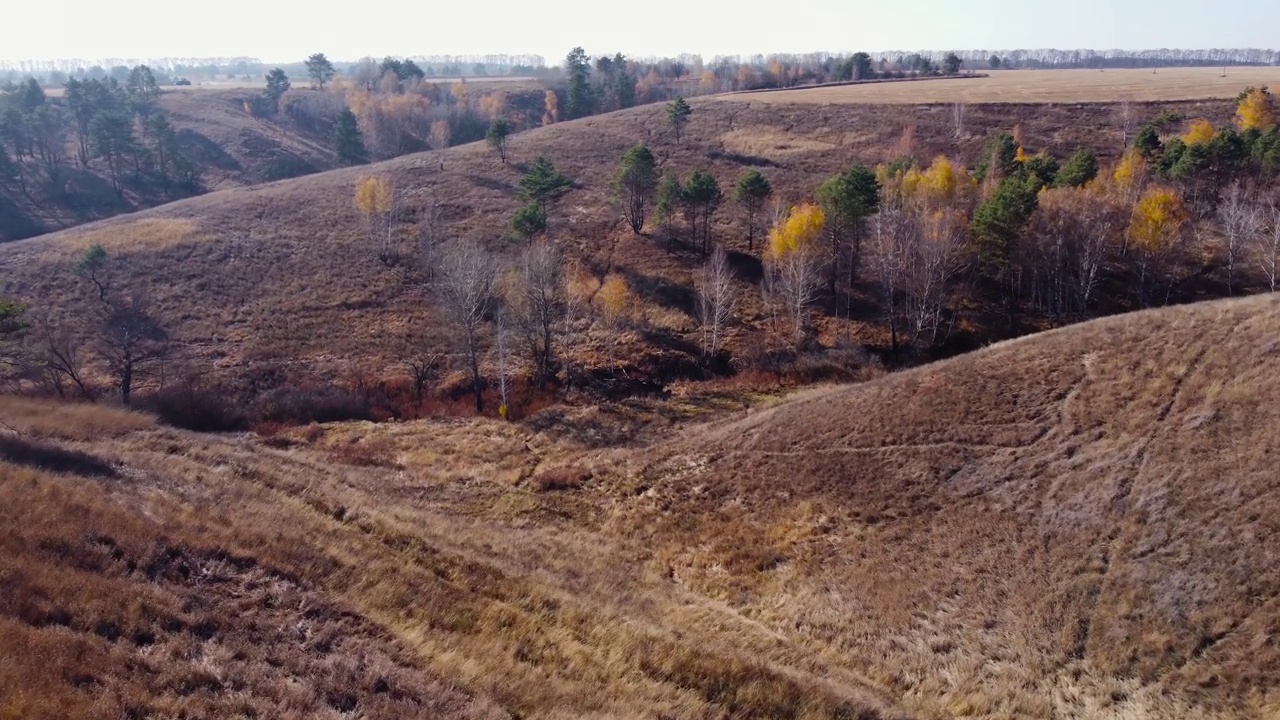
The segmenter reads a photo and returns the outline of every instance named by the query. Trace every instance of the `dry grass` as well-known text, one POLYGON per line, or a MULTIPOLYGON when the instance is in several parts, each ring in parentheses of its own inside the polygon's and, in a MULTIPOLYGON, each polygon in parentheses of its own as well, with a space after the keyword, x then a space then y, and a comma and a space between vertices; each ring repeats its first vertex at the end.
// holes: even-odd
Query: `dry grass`
MULTIPOLYGON (((0 246, 1 290, 66 315, 81 314, 91 296, 70 270, 74 257, 91 239, 115 250, 126 262, 118 283, 147 293, 153 308, 184 344, 193 367, 214 367, 213 379, 243 387, 267 369, 299 382, 364 375, 375 380, 403 378, 405 355, 419 347, 456 353, 452 332, 423 291, 423 274, 405 266, 386 268, 378 259, 351 204, 354 185, 362 174, 386 174, 407 194, 402 235, 407 253, 417 252, 414 225, 429 197, 443 204, 449 233, 479 240, 508 255, 516 249, 506 238, 506 219, 520 204, 517 194, 520 167, 542 153, 579 184, 550 212, 551 235, 576 267, 598 279, 613 271, 622 274, 635 292, 636 317, 648 318, 649 328, 627 335, 620 354, 629 373, 639 375, 673 360, 692 366, 697 340, 692 276, 703 259, 685 245, 670 246, 653 235, 633 236, 618 215, 609 188, 618 157, 638 140, 650 143, 665 169, 686 177, 696 166, 711 170, 725 189, 750 166, 767 174, 782 199, 808 198, 823 179, 855 162, 874 163, 889 158, 905 126, 915 127, 914 155, 925 162, 944 151, 973 164, 988 133, 1021 125, 1027 146, 1066 156, 1082 145, 1093 147, 1105 161, 1119 150, 1122 136, 1112 107, 976 106, 968 111, 965 136, 954 139, 947 108, 913 107, 777 105, 743 96, 744 104, 699 100, 682 143, 674 143, 660 106, 643 107, 521 133, 511 140, 512 163, 504 165, 481 143, 277 183, 217 192, 75 230, 0 246)), ((754 288, 745 287, 760 265, 748 252, 743 218, 727 203, 718 214, 714 240, 741 255, 745 321, 730 334, 729 348, 740 357, 759 345, 763 326, 754 288)), ((854 318, 822 317, 823 336, 882 346, 888 343, 869 288, 860 287, 853 300, 854 318)), ((1144 105, 1147 118, 1166 108, 1224 123, 1234 110, 1229 102, 1144 105)), ((604 335, 584 339, 574 347, 579 362, 591 369, 608 368, 604 335)), ((1005 327, 998 317, 990 328, 977 313, 960 325, 981 337, 1005 327)))
MULTIPOLYGON (((566 717, 1272 718, 1280 707, 1280 562, 1280 529, 1274 455, 1280 423, 1280 298, 1266 297, 1141 313, 1036 336, 858 386, 809 389, 780 404, 732 410, 714 398, 545 411, 520 424, 485 420, 319 426, 289 430, 289 444, 153 429, 141 418, 127 435, 67 440, 34 430, 28 440, 111 461, 112 477, 0 464, 0 655, 0 716, 95 717, 115 714, 325 716, 351 711, 368 716, 566 717), (395 463, 334 464, 334 448, 364 443, 395 463)), ((49 426, 79 424, 51 406, 49 426)))
POLYGON ((840 104, 1037 103, 1088 103, 1128 101, 1146 102, 1235 98, 1245 86, 1280 85, 1280 67, 1230 67, 1224 76, 1221 68, 1162 68, 1155 72, 1140 69, 1082 70, 1010 70, 989 72, 989 77, 944 78, 916 81, 857 84, 723 95, 717 100, 774 103, 840 104))

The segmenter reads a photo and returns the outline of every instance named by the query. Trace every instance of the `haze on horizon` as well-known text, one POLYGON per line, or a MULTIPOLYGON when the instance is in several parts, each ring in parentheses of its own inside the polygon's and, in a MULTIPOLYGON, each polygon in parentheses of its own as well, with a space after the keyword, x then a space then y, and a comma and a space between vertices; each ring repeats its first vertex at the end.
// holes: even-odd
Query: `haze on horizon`
POLYGON ((293 62, 317 51, 339 61, 369 56, 538 54, 554 65, 575 45, 595 55, 620 51, 632 56, 673 56, 685 52, 711 56, 781 52, 1049 48, 1073 49, 1228 48, 1271 48, 1275 43, 1274 27, 1280 26, 1280 4, 1267 0, 1241 0, 1226 13, 1221 5, 1183 0, 1116 2, 1112 0, 1081 0, 1068 4, 1011 4, 988 0, 918 0, 910 4, 864 4, 838 0, 793 0, 782 12, 724 8, 724 4, 657 0, 619 12, 616 5, 564 0, 554 6, 517 0, 492 0, 479 15, 470 3, 428 3, 394 0, 367 12, 324 12, 309 4, 226 0, 195 16, 177 11, 168 0, 125 0, 107 4, 92 0, 64 0, 55 16, 45 5, 27 1, 0 12, 4 25, 25 30, 11 33, 0 49, 0 61, 78 59, 196 57, 253 57, 268 62, 293 62))

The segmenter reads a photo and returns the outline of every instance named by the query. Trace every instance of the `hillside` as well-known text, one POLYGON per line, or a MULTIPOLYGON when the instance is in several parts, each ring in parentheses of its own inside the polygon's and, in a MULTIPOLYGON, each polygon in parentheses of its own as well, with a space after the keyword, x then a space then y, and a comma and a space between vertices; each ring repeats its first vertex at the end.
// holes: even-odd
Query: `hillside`
MULTIPOLYGON (((65 130, 68 154, 56 183, 49 181, 48 172, 29 157, 22 184, 9 177, 0 178, 0 242, 52 232, 108 217, 161 205, 183 197, 312 174, 340 166, 331 142, 332 119, 345 104, 340 95, 299 88, 285 94, 280 112, 274 115, 253 114, 248 108, 262 95, 260 82, 257 86, 211 88, 207 87, 168 88, 158 95, 156 106, 167 118, 175 132, 173 149, 189 162, 195 180, 190 184, 178 180, 166 186, 144 168, 153 162, 153 138, 141 130, 137 141, 145 149, 142 174, 130 173, 119 194, 110 184, 104 162, 96 157, 84 168, 74 162, 74 139, 69 129, 65 130)), ((509 98, 512 111, 532 104, 541 109, 544 91, 538 84, 525 79, 500 79, 472 84, 467 96, 475 104, 498 92, 509 98)), ((60 98, 62 94, 51 88, 51 97, 60 98)))
POLYGON ((24 718, 236 714, 318 718, 350 714, 449 717, 1269 718, 1280 709, 1280 651, 1275 603, 1280 590, 1280 501, 1274 468, 1280 401, 1272 379, 1280 369, 1280 299, 1262 297, 1137 313, 1038 335, 861 385, 812 389, 773 407, 758 406, 709 421, 683 419, 685 402, 549 409, 519 424, 484 420, 317 426, 271 437, 195 435, 101 408, 0 400, 0 417, 26 435, 5 435, 0 470, 0 589, 10 601, 0 609, 0 715, 24 718))
MULTIPOLYGON (((679 144, 668 130, 661 105, 642 107, 537 129, 512 137, 508 165, 479 143, 260 186, 225 190, 32 240, 0 246, 0 273, 5 291, 35 301, 65 317, 76 316, 88 301, 84 283, 69 271, 85 248, 100 242, 119 262, 119 286, 146 293, 154 310, 186 348, 190 364, 213 367, 233 382, 247 382, 254 364, 282 364, 294 378, 338 378, 357 368, 366 376, 397 376, 406 357, 424 349, 452 351, 451 333, 421 291, 423 276, 411 262, 390 269, 380 262, 352 202, 356 180, 369 174, 388 177, 403 197, 397 236, 406 257, 415 260, 423 254, 420 226, 429 204, 441 206, 444 228, 436 236, 476 239, 509 259, 520 247, 508 238, 507 220, 517 207, 519 174, 536 156, 545 155, 576 184, 550 211, 549 234, 575 267, 598 280, 610 272, 623 274, 636 297, 635 312, 645 330, 622 337, 623 359, 635 367, 686 363, 695 354, 692 272, 703 259, 686 243, 667 244, 651 232, 636 237, 622 223, 609 190, 619 156, 638 141, 650 144, 663 170, 684 176, 697 167, 711 171, 726 191, 744 170, 755 167, 768 175, 779 199, 789 202, 809 197, 818 182, 856 162, 875 163, 905 152, 925 161, 943 151, 972 164, 990 132, 1020 125, 1027 146, 1066 155, 1079 146, 1092 146, 1103 160, 1117 155, 1122 143, 1113 106, 975 106, 969 109, 963 136, 955 139, 947 106, 791 106, 757 103, 744 96, 744 102, 695 101, 693 119, 679 144)), ((887 345, 869 291, 861 287, 852 299, 853 322, 827 310, 818 327, 824 338, 887 345)), ((732 252, 740 280, 755 284, 760 276, 759 248, 748 254, 742 217, 727 201, 716 217, 713 237, 732 252)), ((741 327, 730 334, 730 347, 739 355, 757 342, 764 311, 748 303, 741 327)), ((992 334, 979 312, 956 327, 955 348, 975 347, 992 334)), ((1166 106, 1223 123, 1231 111, 1227 103, 1194 103, 1166 106)), ((582 362, 599 368, 606 339, 594 336, 577 347, 582 362)), ((1153 116, 1166 105, 1150 105, 1142 111, 1153 116)))

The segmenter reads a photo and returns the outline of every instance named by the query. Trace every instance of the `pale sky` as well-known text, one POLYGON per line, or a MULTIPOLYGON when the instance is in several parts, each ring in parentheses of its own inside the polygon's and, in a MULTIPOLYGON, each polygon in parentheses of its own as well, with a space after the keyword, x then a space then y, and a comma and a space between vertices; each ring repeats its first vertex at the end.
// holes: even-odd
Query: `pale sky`
POLYGON ((300 60, 312 52, 324 52, 333 60, 353 60, 363 56, 510 53, 537 53, 557 65, 572 46, 582 45, 591 56, 620 51, 633 56, 670 55, 687 52, 705 56, 780 52, 1048 48, 1128 49, 1242 47, 1272 48, 1280 44, 1280 0, 1238 0, 1230 3, 1189 0, 1070 0, 1063 2, 988 0, 787 0, 783 2, 712 2, 693 0, 597 1, 575 0, 384 0, 380 2, 306 3, 295 0, 218 0, 208 3, 176 3, 169 0, 0 0, 0 25, 8 30, 0 47, 0 60, 79 58, 84 60, 251 56, 269 63, 300 60))

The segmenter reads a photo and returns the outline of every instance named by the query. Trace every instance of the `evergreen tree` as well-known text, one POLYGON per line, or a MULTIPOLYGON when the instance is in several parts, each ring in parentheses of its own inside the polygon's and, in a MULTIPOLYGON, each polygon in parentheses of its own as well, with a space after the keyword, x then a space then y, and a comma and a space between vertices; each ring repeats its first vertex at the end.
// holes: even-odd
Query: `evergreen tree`
POLYGON ((1096 158, 1092 151, 1086 148, 1081 148, 1069 158, 1059 171, 1054 184, 1058 187, 1082 187, 1091 181, 1097 176, 1099 168, 1096 158))
POLYGON ((264 95, 271 109, 272 113, 278 112, 280 100, 290 87, 290 82, 284 71, 280 68, 274 68, 265 76, 266 82, 266 86, 264 90, 264 95))
POLYGON ((1160 151, 1162 146, 1157 128, 1153 125, 1149 123, 1142 126, 1135 135, 1133 145, 1145 159, 1149 160, 1155 157, 1160 151))
POLYGON ((653 154, 644 144, 631 147, 623 156, 615 180, 615 188, 623 207, 624 216, 635 234, 639 234, 644 226, 646 204, 652 199, 658 183, 656 161, 653 154))
POLYGON ((315 53, 307 58, 305 65, 312 84, 313 88, 323 90, 325 85, 335 76, 335 70, 332 64, 327 58, 324 53, 315 53))
POLYGON ((753 250, 754 238, 758 228, 760 215, 766 201, 772 194, 772 187, 769 181, 760 173, 753 169, 745 172, 738 180, 735 185, 732 198, 743 210, 747 218, 749 245, 749 251, 753 250))
POLYGON ((521 194, 522 198, 529 202, 537 204, 545 216, 548 206, 571 188, 572 182, 557 171, 552 163, 543 156, 539 156, 520 180, 521 194))
POLYGON ((687 121, 688 117, 692 114, 692 110, 683 97, 677 95, 677 98, 668 104, 666 111, 667 122, 673 129, 675 133, 677 142, 679 145, 681 129, 687 121))
POLYGON ((850 269, 851 280, 858 269, 861 252, 861 231, 864 220, 879 211, 881 188, 873 170, 858 164, 845 173, 832 177, 818 187, 815 196, 825 216, 824 230, 827 234, 831 244, 831 253, 828 280, 828 291, 834 294, 836 288, 840 256, 844 247, 849 247, 850 269))
POLYGON ((853 54, 850 59, 851 70, 850 75, 850 79, 858 81, 874 78, 875 74, 872 65, 872 61, 870 55, 865 52, 858 52, 853 54))
POLYGON ((988 138, 982 156, 974 172, 974 177, 980 182, 984 181, 989 173, 994 172, 998 179, 1009 177, 1017 167, 1018 147, 1012 136, 1006 133, 999 133, 988 138))
POLYGON ((685 212, 693 232, 693 242, 700 245, 702 254, 706 255, 710 252, 712 219, 723 198, 723 193, 713 175, 706 171, 694 170, 684 185, 682 200, 685 212))
POLYGON ((1005 306, 1011 332, 1017 334, 1016 308, 1018 287, 1017 260, 1021 235, 1037 205, 1040 186, 1037 179, 1029 176, 1018 175, 1004 178, 997 187, 996 191, 975 211, 971 227, 977 250, 979 275, 997 290, 1005 306))
POLYGON ((576 47, 567 55, 565 68, 568 80, 568 87, 565 114, 567 119, 574 119, 587 116, 594 112, 595 102, 589 82, 590 61, 581 47, 576 47))
POLYGON ((516 211, 510 222, 510 229, 527 242, 531 242, 536 235, 545 231, 547 227, 547 216, 543 207, 536 202, 529 202, 516 211))
POLYGON ((367 154, 355 114, 348 108, 344 108, 338 117, 332 135, 332 143, 338 159, 341 164, 350 165, 362 164, 367 161, 367 154))
POLYGON ((684 193, 684 189, 677 177, 672 174, 666 174, 659 184, 655 202, 654 215, 654 221, 661 226, 669 241, 674 237, 673 227, 676 214, 679 209, 684 193))
POLYGON ((116 112, 98 114, 91 123, 91 137, 94 155, 105 161, 112 186, 118 194, 124 194, 121 173, 124 160, 130 155, 136 153, 137 147, 133 131, 133 124, 131 118, 116 112))
POLYGON ((636 84, 634 76, 628 71, 625 66, 618 71, 614 83, 614 92, 619 108, 623 109, 635 106, 637 101, 636 92, 636 84))
POLYGON ((943 60, 943 69, 945 74, 952 75, 959 74, 963 63, 962 59, 954 53, 948 53, 943 60))

